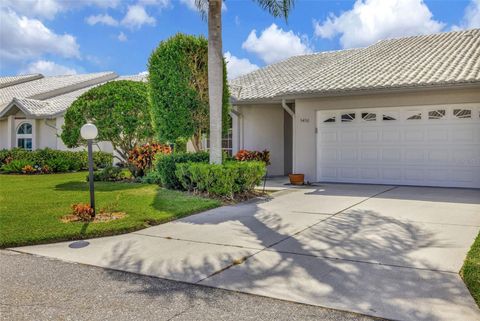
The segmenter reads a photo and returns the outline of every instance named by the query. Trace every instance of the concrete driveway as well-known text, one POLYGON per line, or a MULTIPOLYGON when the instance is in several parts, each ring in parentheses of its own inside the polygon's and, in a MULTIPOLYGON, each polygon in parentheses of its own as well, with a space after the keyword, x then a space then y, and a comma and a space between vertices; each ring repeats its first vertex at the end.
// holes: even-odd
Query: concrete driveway
POLYGON ((215 209, 176 221, 124 235, 90 240, 86 243, 70 242, 17 248, 14 250, 70 261, 260 295, 398 320, 480 320, 480 312, 458 274, 466 254, 480 228, 480 190, 337 184, 326 184, 321 186, 281 191, 268 199, 215 209))

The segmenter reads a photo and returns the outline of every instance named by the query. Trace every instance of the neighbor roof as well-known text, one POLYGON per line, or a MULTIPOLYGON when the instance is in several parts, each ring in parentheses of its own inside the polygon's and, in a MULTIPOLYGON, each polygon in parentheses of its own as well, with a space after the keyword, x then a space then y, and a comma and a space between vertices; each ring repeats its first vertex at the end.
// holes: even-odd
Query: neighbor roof
POLYGON ((22 76, 0 77, 0 84, 11 84, 4 87, 0 87, 0 117, 6 116, 11 108, 15 106, 22 110, 26 115, 36 118, 53 117, 65 112, 76 99, 80 95, 94 87, 105 83, 112 80, 122 80, 145 81, 146 75, 119 76, 113 72, 96 73, 76 75, 44 77, 42 74, 22 76), (21 79, 23 82, 14 81, 16 78, 21 79))
POLYGON ((235 79, 230 82, 232 95, 239 102, 299 97, 304 96, 323 96, 345 94, 356 92, 369 92, 389 89, 406 88, 404 89, 443 87, 455 85, 480 84, 480 28, 466 31, 451 32, 395 39, 383 40, 367 48, 323 53, 293 57, 281 62, 261 69, 235 79))

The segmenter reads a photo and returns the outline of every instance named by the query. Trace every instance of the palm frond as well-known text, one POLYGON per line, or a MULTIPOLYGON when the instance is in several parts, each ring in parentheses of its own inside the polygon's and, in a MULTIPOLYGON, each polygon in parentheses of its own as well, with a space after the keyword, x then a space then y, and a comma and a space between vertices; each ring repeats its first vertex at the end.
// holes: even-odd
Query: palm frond
POLYGON ((272 16, 277 17, 283 17, 287 20, 289 13, 294 6, 294 1, 296 0, 253 0, 255 1, 265 10, 267 10, 272 16))
POLYGON ((206 0, 195 0, 195 5, 201 14, 202 15, 202 19, 206 20, 208 15, 208 9, 209 7, 208 2, 210 1, 206 0))

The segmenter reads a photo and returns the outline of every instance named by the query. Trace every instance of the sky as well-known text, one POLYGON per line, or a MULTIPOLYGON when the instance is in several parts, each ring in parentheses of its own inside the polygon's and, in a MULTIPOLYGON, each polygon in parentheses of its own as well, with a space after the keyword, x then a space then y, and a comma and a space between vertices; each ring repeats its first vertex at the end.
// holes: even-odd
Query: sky
MULTIPOLYGON (((12 75, 34 73, 53 75, 113 71, 121 75, 137 74, 147 70, 148 57, 160 42, 179 32, 207 36, 207 24, 194 5, 195 0, 0 0, 0 75, 12 75)), ((223 35, 223 49, 227 63, 229 79, 293 56, 315 52, 367 46, 383 39, 414 35, 480 28, 480 0, 341 0, 296 0, 288 19, 274 18, 251 0, 226 0, 222 9, 223 35)))

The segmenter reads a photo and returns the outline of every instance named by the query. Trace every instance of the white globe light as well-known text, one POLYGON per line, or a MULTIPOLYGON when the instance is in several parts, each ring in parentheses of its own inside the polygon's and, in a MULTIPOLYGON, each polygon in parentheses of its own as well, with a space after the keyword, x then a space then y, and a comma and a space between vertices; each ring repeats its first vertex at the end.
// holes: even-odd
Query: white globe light
POLYGON ((88 123, 81 127, 81 134, 82 138, 88 140, 92 140, 96 138, 98 134, 98 132, 97 128, 94 124, 88 123))

